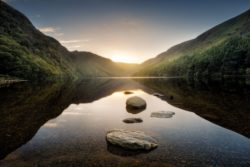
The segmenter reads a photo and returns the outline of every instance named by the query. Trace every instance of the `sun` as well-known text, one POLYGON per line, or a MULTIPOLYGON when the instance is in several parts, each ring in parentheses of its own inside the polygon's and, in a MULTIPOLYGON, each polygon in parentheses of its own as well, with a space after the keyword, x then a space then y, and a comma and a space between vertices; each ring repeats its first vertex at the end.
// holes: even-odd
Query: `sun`
POLYGON ((136 59, 131 53, 124 51, 112 51, 110 55, 112 60, 112 61, 116 62, 131 63, 136 63, 137 60, 136 59))

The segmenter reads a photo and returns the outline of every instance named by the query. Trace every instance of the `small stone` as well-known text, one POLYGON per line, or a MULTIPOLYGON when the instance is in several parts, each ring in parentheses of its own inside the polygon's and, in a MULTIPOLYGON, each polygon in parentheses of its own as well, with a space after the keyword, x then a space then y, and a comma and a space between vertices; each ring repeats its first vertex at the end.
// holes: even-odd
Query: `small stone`
POLYGON ((146 150, 148 151, 154 149, 158 147, 158 142, 152 137, 148 135, 141 131, 135 131, 119 129, 115 129, 108 132, 106 136, 107 141, 111 144, 119 146, 125 149, 132 150, 146 150))
POLYGON ((128 123, 140 123, 144 121, 140 118, 126 118, 128 119, 124 119, 123 122, 128 123))
POLYGON ((160 97, 164 97, 164 95, 159 93, 153 93, 154 96, 160 97))
POLYGON ((175 113, 171 111, 159 111, 157 112, 153 112, 151 113, 151 117, 160 118, 169 118, 174 117, 172 116, 176 114, 175 113))

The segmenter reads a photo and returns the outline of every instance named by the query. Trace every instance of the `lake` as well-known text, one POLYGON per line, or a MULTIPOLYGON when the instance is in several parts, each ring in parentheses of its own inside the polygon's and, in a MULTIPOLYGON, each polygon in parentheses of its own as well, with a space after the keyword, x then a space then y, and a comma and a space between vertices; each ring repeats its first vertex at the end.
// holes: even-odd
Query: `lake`
POLYGON ((100 78, 96 79, 85 79, 77 82, 35 83, 18 83, 0 88, 0 110, 1 114, 0 121, 0 166, 13 167, 23 166, 32 167, 36 166, 43 167, 94 166, 98 167, 105 166, 151 166, 155 167, 182 166, 233 166, 231 167, 250 166, 250 85, 250 81, 246 79, 211 81, 198 81, 174 78, 138 78, 131 79, 125 78, 121 79, 117 78, 100 78), (107 132, 113 129, 141 130, 157 139, 159 147, 149 152, 138 152, 128 151, 108 144, 105 137, 107 132), (132 113, 126 109, 126 100, 133 96, 141 96, 147 103, 146 109, 137 113, 132 113), (157 111, 171 111, 176 113, 172 118, 152 118, 151 113, 157 111), (141 118, 144 122, 135 124, 126 124, 122 120, 132 117, 141 118), (164 96, 159 97, 154 95, 156 92, 164 96), (125 94, 124 91, 130 91, 134 94, 125 94))

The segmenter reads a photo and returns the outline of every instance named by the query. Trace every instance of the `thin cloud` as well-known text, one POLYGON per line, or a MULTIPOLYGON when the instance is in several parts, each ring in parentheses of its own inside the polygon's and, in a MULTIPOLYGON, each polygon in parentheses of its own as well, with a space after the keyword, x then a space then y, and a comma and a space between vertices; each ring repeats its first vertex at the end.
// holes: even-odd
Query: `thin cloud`
POLYGON ((73 46, 67 47, 70 51, 73 51, 78 49, 82 47, 83 46, 77 45, 73 46))
POLYGON ((80 48, 82 46, 78 45, 74 45, 76 46, 72 46, 69 48, 80 48))
POLYGON ((59 37, 64 36, 64 33, 60 32, 60 29, 62 28, 58 28, 57 26, 57 28, 51 27, 40 27, 42 28, 38 28, 42 33, 55 37, 59 37))
POLYGON ((65 34, 63 33, 56 33, 55 36, 63 36, 65 34))
POLYGON ((40 31, 44 33, 55 33, 56 32, 56 28, 52 27, 43 27, 38 29, 40 30, 40 31))
POLYGON ((81 42, 81 40, 63 40, 59 41, 63 44, 66 44, 77 43, 81 42))
POLYGON ((82 40, 74 39, 76 40, 61 40, 60 43, 65 44, 69 44, 78 43, 85 42, 89 42, 89 40, 88 39, 82 40))

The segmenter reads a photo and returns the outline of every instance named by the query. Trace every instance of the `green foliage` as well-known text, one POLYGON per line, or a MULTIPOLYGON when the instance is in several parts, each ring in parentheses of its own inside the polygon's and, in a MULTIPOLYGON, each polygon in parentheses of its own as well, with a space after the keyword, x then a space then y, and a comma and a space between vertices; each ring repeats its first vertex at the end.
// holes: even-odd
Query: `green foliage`
POLYGON ((74 78, 79 77, 73 64, 70 56, 71 54, 53 38, 44 35, 36 29, 26 17, 22 14, 1 1, 0 2, 1 7, 0 14, 0 57, 1 61, 0 66, 0 74, 15 76, 24 79, 32 79, 47 80, 59 78, 74 78))
POLYGON ((202 34, 196 38, 192 40, 184 42, 171 48, 167 51, 159 55, 155 58, 145 62, 141 67, 141 69, 135 74, 141 76, 180 76, 199 77, 203 76, 212 77, 223 77, 229 75, 249 75, 250 58, 249 55, 250 50, 249 46, 250 32, 249 26, 250 28, 250 9, 242 14, 223 23, 218 25, 202 34))
POLYGON ((77 68, 78 72, 83 76, 90 77, 106 77, 113 76, 111 77, 124 76, 128 76, 135 69, 136 65, 136 64, 116 63, 115 63, 109 59, 99 56, 89 52, 82 52, 74 51, 76 52, 72 52, 72 58, 74 63, 77 68))
POLYGON ((6 74, 14 76, 17 76, 21 78, 30 79, 38 78, 41 79, 47 78, 51 76, 56 76, 62 74, 59 72, 61 72, 59 68, 57 68, 44 59, 40 57, 40 56, 30 52, 27 48, 17 43, 16 41, 5 36, 0 35, 0 57, 1 61, 0 66, 0 70, 2 74, 6 74))
POLYGON ((249 75, 250 61, 250 38, 236 37, 228 40, 217 46, 213 47, 208 50, 203 52, 190 55, 183 56, 174 60, 169 62, 166 66, 162 67, 158 67, 158 68, 155 74, 158 75, 172 75, 194 77, 221 77, 229 75, 249 75))
POLYGON ((121 76, 125 74, 127 69, 116 64, 109 60, 93 54, 85 52, 84 53, 70 52, 66 49, 56 40, 43 34, 35 28, 27 18, 22 14, 1 1, 0 2, 0 8, 1 6, 0 15, 0 60, 1 58, 0 67, 0 74, 15 76, 24 79, 48 80, 60 78, 60 79, 69 78, 89 77, 102 76, 121 76))

